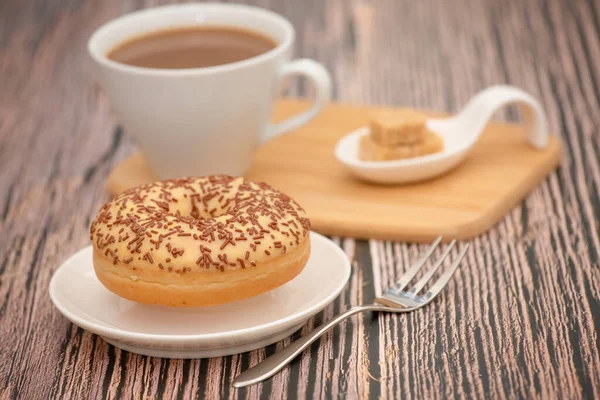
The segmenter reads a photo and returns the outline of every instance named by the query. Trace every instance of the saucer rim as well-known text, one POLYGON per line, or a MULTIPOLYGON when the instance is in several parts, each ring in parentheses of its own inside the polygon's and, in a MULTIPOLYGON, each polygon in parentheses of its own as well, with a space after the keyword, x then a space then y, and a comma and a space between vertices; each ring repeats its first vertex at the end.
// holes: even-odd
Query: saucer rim
POLYGON ((81 253, 89 249, 91 245, 83 248, 74 253, 55 270, 49 284, 49 295, 52 302, 61 314, 74 324, 97 335, 115 340, 143 340, 156 343, 167 341, 183 344, 188 342, 231 339, 248 335, 259 335, 266 331, 272 332, 285 329, 289 326, 303 322, 320 311, 337 298, 347 284, 351 274, 351 263, 345 252, 330 239, 320 234, 310 231, 310 239, 319 241, 333 250, 343 261, 344 273, 337 286, 321 300, 312 306, 277 320, 257 326, 221 332, 198 334, 189 334, 181 335, 146 333, 134 332, 105 326, 87 319, 82 318, 70 311, 69 307, 62 303, 57 296, 58 291, 57 286, 61 269, 70 263, 81 253))

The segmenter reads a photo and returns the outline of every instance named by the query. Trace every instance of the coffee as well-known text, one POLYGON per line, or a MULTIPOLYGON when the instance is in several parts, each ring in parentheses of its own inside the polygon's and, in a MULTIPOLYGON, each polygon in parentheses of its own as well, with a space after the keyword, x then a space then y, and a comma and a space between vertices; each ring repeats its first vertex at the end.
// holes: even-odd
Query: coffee
POLYGON ((138 67, 165 69, 183 69, 209 67, 237 62, 260 55, 278 46, 273 40, 257 32, 230 27, 212 26, 214 27, 190 27, 157 31, 124 42, 108 52, 107 57, 112 60, 125 64, 138 67))

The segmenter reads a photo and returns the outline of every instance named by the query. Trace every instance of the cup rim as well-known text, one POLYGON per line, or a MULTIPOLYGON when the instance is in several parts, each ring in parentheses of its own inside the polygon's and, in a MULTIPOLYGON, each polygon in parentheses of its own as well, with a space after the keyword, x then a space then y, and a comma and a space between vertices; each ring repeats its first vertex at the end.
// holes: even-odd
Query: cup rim
MULTIPOLYGON (((146 75, 173 76, 180 76, 206 74, 225 72, 255 65, 279 55, 288 49, 295 39, 295 31, 291 23, 284 17, 272 11, 258 7, 240 4, 216 3, 189 3, 185 4, 175 4, 149 8, 128 13, 113 19, 107 22, 95 30, 88 40, 87 49, 89 54, 95 62, 102 66, 122 72, 127 73, 146 75), (124 23, 131 22, 141 16, 174 9, 193 10, 220 9, 224 11, 234 9, 248 11, 274 20, 282 26, 285 31, 285 38, 272 49, 257 56, 243 60, 217 66, 181 69, 166 69, 132 66, 109 59, 106 55, 97 48, 99 39, 112 29, 124 23)), ((124 36, 123 40, 128 39, 124 36)), ((136 37, 132 35, 128 37, 136 37)))

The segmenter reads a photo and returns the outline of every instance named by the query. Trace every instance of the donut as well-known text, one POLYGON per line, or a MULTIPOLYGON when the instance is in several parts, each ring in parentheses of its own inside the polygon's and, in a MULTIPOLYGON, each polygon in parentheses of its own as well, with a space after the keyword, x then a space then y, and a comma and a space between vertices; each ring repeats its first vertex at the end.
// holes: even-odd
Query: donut
POLYGON ((219 176, 179 178, 152 183, 129 189, 104 205, 91 225, 90 234, 93 245, 93 261, 95 273, 100 281, 107 289, 121 297, 142 303, 181 307, 191 307, 215 305, 239 300, 260 294, 280 286, 297 276, 307 263, 310 252, 310 222, 304 210, 296 201, 266 184, 233 177, 219 176))

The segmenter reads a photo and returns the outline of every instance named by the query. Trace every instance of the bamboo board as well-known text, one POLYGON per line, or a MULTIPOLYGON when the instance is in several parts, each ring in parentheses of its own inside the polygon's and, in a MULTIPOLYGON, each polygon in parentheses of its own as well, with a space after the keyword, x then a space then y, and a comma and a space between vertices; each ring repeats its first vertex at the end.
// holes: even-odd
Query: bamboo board
MULTIPOLYGON (((272 140, 258 149, 253 167, 246 175, 249 179, 266 182, 296 199, 308 212, 315 231, 325 234, 364 238, 429 242, 440 234, 446 239, 466 239, 483 233, 497 222, 559 164, 560 149, 559 140, 552 136, 547 149, 540 151, 528 146, 522 126, 493 122, 489 124, 470 155, 460 166, 443 176, 426 182, 397 186, 383 186, 366 183, 354 178, 334 157, 333 150, 337 140, 347 133, 366 124, 373 107, 331 104, 320 116, 307 126, 272 140)), ((128 188, 155 180, 141 153, 137 152, 117 166, 108 177, 108 190, 115 195, 128 188)), ((307 102, 294 100, 282 100, 275 109, 275 119, 280 119, 306 108, 307 102)))

